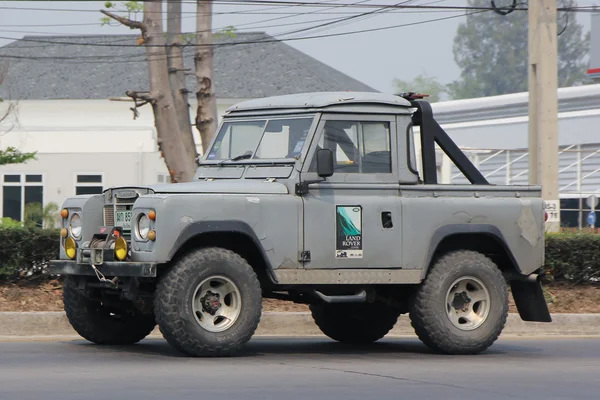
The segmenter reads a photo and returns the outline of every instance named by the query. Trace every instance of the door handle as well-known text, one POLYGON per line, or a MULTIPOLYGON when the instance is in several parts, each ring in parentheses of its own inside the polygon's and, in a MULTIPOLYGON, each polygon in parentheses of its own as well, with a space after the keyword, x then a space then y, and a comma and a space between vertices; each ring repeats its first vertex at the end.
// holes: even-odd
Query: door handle
POLYGON ((391 212, 387 211, 383 211, 381 215, 381 219, 383 228, 388 229, 392 228, 393 226, 393 224, 391 212))

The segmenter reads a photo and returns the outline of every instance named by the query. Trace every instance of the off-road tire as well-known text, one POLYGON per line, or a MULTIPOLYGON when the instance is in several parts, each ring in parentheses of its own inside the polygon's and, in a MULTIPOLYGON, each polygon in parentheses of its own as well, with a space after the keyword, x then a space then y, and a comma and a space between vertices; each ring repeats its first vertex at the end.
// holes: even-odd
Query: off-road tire
POLYGON ((145 315, 135 311, 131 312, 124 312, 120 316, 108 314, 115 311, 107 309, 99 302, 88 299, 79 293, 77 286, 77 278, 72 276, 66 276, 63 285, 63 295, 64 309, 69 322, 75 331, 86 340, 99 345, 132 345, 142 340, 154 330, 156 323, 153 315, 145 315))
POLYGON ((218 356, 230 356, 235 354, 251 339, 259 324, 262 311, 262 293, 260 283, 254 271, 245 259, 234 252, 226 249, 213 247, 192 250, 176 260, 169 270, 158 282, 155 297, 155 309, 156 319, 163 337, 172 347, 189 356, 199 357, 218 356), (195 289, 206 278, 217 275, 229 278, 239 289, 241 296, 241 311, 234 324, 222 332, 211 332, 203 328, 195 319, 192 303, 195 289))
POLYGON ((482 254, 474 251, 454 251, 444 255, 437 260, 430 270, 426 279, 417 290, 411 305, 409 314, 413 328, 421 341, 428 347, 436 352, 444 354, 477 354, 487 349, 498 339, 505 325, 508 313, 508 292, 506 282, 500 270, 489 258, 482 254), (470 331, 461 330, 453 325, 446 311, 446 294, 451 284, 457 279, 464 276, 471 276, 480 280, 485 286, 489 294, 490 306, 487 317, 481 325, 470 331))
POLYGON ((384 304, 371 303, 367 304, 338 304, 316 303, 309 306, 314 321, 321 331, 330 338, 341 343, 350 344, 369 344, 377 341, 384 337, 395 325, 401 312, 384 304))

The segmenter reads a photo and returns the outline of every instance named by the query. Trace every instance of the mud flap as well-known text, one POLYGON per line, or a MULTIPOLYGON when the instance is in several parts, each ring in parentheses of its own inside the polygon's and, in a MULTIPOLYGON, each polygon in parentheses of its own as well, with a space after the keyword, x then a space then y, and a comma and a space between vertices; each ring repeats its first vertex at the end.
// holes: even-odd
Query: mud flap
POLYGON ((525 278, 511 280, 510 283, 512 293, 517 309, 522 320, 526 321, 543 322, 553 322, 545 299, 540 280, 541 277, 537 275, 532 275, 525 278))

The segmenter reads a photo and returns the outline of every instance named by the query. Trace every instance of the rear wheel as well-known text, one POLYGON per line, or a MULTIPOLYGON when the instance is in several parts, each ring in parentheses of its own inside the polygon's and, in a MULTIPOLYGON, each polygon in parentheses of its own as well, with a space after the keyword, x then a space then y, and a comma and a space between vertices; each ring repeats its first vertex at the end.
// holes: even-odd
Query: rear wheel
POLYGON ((316 324, 323 333, 332 339, 342 343, 361 344, 367 344, 375 342, 385 336, 393 327, 396 323, 401 312, 384 304, 371 303, 365 304, 338 304, 318 303, 310 305, 312 316, 316 324))
POLYGON ((508 294, 506 282, 501 272, 493 262, 483 254, 472 251, 455 251, 442 256, 433 266, 426 279, 419 288, 411 305, 410 318, 416 333, 423 343, 435 351, 450 354, 474 354, 484 351, 495 342, 503 330, 508 315, 508 294))
POLYGON ((104 304, 100 301, 93 300, 86 297, 78 291, 77 282, 77 277, 71 276, 66 276, 64 281, 63 292, 64 310, 71 325, 78 334, 90 342, 105 345, 129 345, 139 342, 152 332, 156 325, 154 315, 148 315, 142 314, 132 306, 125 307, 125 302, 122 307, 104 304))
POLYGON ((206 248, 194 250, 180 258, 160 280, 158 284, 155 299, 155 311, 160 329, 164 337, 173 347, 190 356, 219 356, 232 355, 243 347, 252 337, 259 324, 262 308, 262 293, 259 281, 251 266, 239 255, 229 250, 220 248, 206 248))

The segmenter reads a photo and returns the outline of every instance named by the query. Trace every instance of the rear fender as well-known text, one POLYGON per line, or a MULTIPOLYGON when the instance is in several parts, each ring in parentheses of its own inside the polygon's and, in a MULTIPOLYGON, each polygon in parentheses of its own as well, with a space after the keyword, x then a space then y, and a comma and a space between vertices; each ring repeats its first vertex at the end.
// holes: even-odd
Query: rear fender
MULTIPOLYGON (((537 274, 522 275, 517 261, 507 245, 502 234, 496 226, 485 224, 453 224, 440 227, 433 233, 422 275, 423 280, 426 276, 430 266, 443 241, 453 236, 467 234, 482 235, 494 241, 494 245, 503 251, 508 263, 503 270, 504 276, 510 286, 516 307, 522 320, 540 322, 551 322, 552 320, 544 295, 541 283, 541 276, 537 274)), ((477 244, 471 243, 467 247, 477 248, 477 244)))
POLYGON ((513 270, 518 271, 520 270, 517 262, 514 256, 508 247, 501 232, 496 226, 487 224, 450 224, 439 227, 432 235, 426 259, 423 268, 422 279, 426 278, 429 269, 435 256, 439 249, 441 244, 444 240, 456 235, 469 234, 477 234, 485 236, 493 240, 504 252, 510 263, 513 270))

